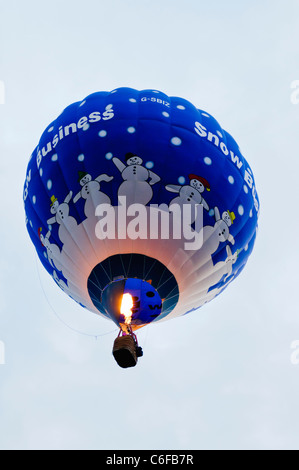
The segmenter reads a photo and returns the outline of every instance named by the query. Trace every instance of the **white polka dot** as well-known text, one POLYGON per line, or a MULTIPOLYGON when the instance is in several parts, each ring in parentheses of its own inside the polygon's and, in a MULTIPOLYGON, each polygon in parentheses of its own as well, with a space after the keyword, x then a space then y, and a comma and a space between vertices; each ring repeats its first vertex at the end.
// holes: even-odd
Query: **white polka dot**
POLYGON ((48 190, 50 191, 52 188, 52 181, 50 180, 48 180, 47 185, 48 190))
POLYGON ((206 113, 202 112, 204 113, 200 113, 203 114, 201 115, 206 117, 209 118, 211 117, 206 113))
POLYGON ((131 134, 132 134, 136 132, 136 129, 134 127, 130 127, 126 130, 131 134))
POLYGON ((176 146, 180 146, 182 144, 182 140, 178 137, 174 137, 171 139, 171 143, 176 146))
POLYGON ((53 162, 57 161, 58 159, 58 155, 56 154, 54 154, 51 159, 53 162))
POLYGON ((32 199, 33 204, 36 204, 36 196, 33 196, 32 199))
POLYGON ((42 177, 43 173, 43 169, 41 168, 39 172, 41 177, 42 177))
POLYGON ((85 99, 82 103, 81 101, 81 104, 78 106, 81 107, 86 103, 86 100, 85 99))
POLYGON ((218 136, 221 138, 223 138, 223 136, 221 132, 219 131, 217 131, 218 136))
POLYGON ((212 209, 209 211, 209 214, 212 218, 215 214, 214 209, 212 209))
POLYGON ((204 159, 204 163, 207 165, 211 165, 212 163, 212 161, 210 157, 205 157, 204 159))
POLYGON ((85 158, 84 154, 80 154, 78 157, 78 161, 83 162, 85 158))
POLYGON ((234 177, 230 175, 228 178, 228 180, 230 184, 234 184, 234 177))
POLYGON ((86 123, 85 123, 83 127, 83 131, 87 131, 90 127, 90 124, 86 123))
POLYGON ((53 125, 52 127, 49 128, 48 131, 50 134, 54 129, 53 125))
POLYGON ((152 169, 154 166, 154 162, 150 161, 145 164, 145 165, 147 169, 152 169))
POLYGON ((245 184, 243 187, 245 193, 248 194, 248 188, 245 184))
POLYGON ((116 90, 111 91, 111 94, 113 94, 117 92, 118 90, 119 89, 114 89, 116 90))
POLYGON ((244 246, 244 251, 247 251, 248 249, 248 244, 246 244, 245 248, 244 246))
POLYGON ((45 252, 43 252, 45 258, 48 259, 47 253, 45 252))
POLYGON ((239 205, 238 210, 239 215, 243 216, 244 214, 244 207, 241 205, 239 205))
POLYGON ((105 156, 105 157, 107 160, 111 160, 113 158, 113 154, 110 152, 108 152, 105 156))
POLYGON ((169 117, 170 116, 168 112, 164 111, 163 113, 162 111, 162 115, 166 117, 169 117))
POLYGON ((133 103, 136 103, 138 101, 136 99, 132 98, 130 98, 129 101, 133 103))
POLYGON ((249 217, 252 218, 253 216, 253 212, 254 211, 250 210, 249 217))
POLYGON ((107 136, 107 131, 106 130, 102 130, 98 133, 99 137, 101 137, 102 138, 107 136))
POLYGON ((178 179, 178 182, 183 185, 184 183, 185 185, 186 180, 184 176, 180 176, 178 179))
POLYGON ((153 93, 160 93, 160 92, 156 90, 152 90, 153 93))
POLYGON ((185 106, 181 105, 177 105, 177 108, 181 110, 185 110, 186 109, 185 106))
POLYGON ((33 228, 33 224, 31 220, 29 223, 30 223, 31 228, 33 228))

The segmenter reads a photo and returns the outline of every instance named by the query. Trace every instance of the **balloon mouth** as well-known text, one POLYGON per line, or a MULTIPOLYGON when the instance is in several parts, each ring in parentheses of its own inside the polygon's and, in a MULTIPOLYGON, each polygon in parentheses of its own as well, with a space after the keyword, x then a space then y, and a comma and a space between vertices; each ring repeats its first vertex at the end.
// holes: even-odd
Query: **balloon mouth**
POLYGON ((127 278, 113 281, 106 286, 102 293, 101 299, 101 303, 107 315, 124 331, 131 329, 135 329, 143 325, 150 323, 160 315, 162 310, 163 302, 156 289, 149 282, 136 278, 127 278))
POLYGON ((133 330, 135 330, 149 323, 160 320, 170 314, 177 304, 179 299, 179 290, 177 282, 174 276, 166 266, 156 259, 140 254, 129 253, 111 256, 100 263, 92 270, 88 280, 88 290, 91 300, 98 311, 104 316, 114 321, 118 326, 125 325, 129 322, 133 330), (127 295, 125 298, 132 313, 130 321, 130 312, 127 319, 121 311, 125 293, 131 295, 132 301, 127 295))

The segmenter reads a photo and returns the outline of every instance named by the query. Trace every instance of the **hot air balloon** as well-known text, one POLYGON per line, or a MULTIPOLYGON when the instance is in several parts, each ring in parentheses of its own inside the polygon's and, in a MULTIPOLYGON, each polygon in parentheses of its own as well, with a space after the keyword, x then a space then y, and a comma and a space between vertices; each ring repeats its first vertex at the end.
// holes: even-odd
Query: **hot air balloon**
POLYGON ((157 90, 138 91, 131 88, 119 88, 109 92, 97 92, 66 108, 59 117, 46 128, 29 161, 24 188, 24 199, 27 229, 42 264, 61 289, 75 301, 92 312, 115 322, 120 332, 112 351, 121 367, 134 366, 143 353, 137 342, 136 330, 151 323, 174 318, 195 311, 220 294, 242 271, 253 249, 256 237, 259 209, 259 203, 253 173, 236 142, 209 113, 199 109, 185 99, 169 96, 157 90))

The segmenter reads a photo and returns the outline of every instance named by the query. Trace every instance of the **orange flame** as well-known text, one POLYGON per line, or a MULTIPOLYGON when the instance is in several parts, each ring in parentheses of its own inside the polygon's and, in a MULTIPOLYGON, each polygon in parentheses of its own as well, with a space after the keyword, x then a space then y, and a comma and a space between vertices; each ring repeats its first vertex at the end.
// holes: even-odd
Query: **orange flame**
POLYGON ((131 295, 127 293, 123 295, 121 307, 121 314, 123 314, 125 318, 125 323, 126 325, 130 325, 132 320, 132 314, 133 316, 132 309, 134 304, 133 303, 133 299, 131 295))

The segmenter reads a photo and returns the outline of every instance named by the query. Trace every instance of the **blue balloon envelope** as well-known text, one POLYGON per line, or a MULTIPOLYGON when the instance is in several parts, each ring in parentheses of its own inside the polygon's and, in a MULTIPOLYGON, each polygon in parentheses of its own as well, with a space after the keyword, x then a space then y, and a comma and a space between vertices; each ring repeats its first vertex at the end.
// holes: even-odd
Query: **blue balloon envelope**
POLYGON ((259 204, 253 173, 235 141, 210 114, 197 108, 188 101, 178 97, 170 97, 156 89, 139 91, 129 88, 120 88, 109 92, 95 93, 65 109, 59 117, 47 127, 32 155, 28 166, 24 189, 24 199, 27 229, 42 263, 57 284, 74 300, 93 312, 113 320, 121 327, 124 321, 120 311, 121 300, 125 294, 130 294, 133 300, 131 324, 133 330, 152 322, 176 317, 197 309, 221 293, 233 279, 239 275, 253 250, 258 222, 259 204))

